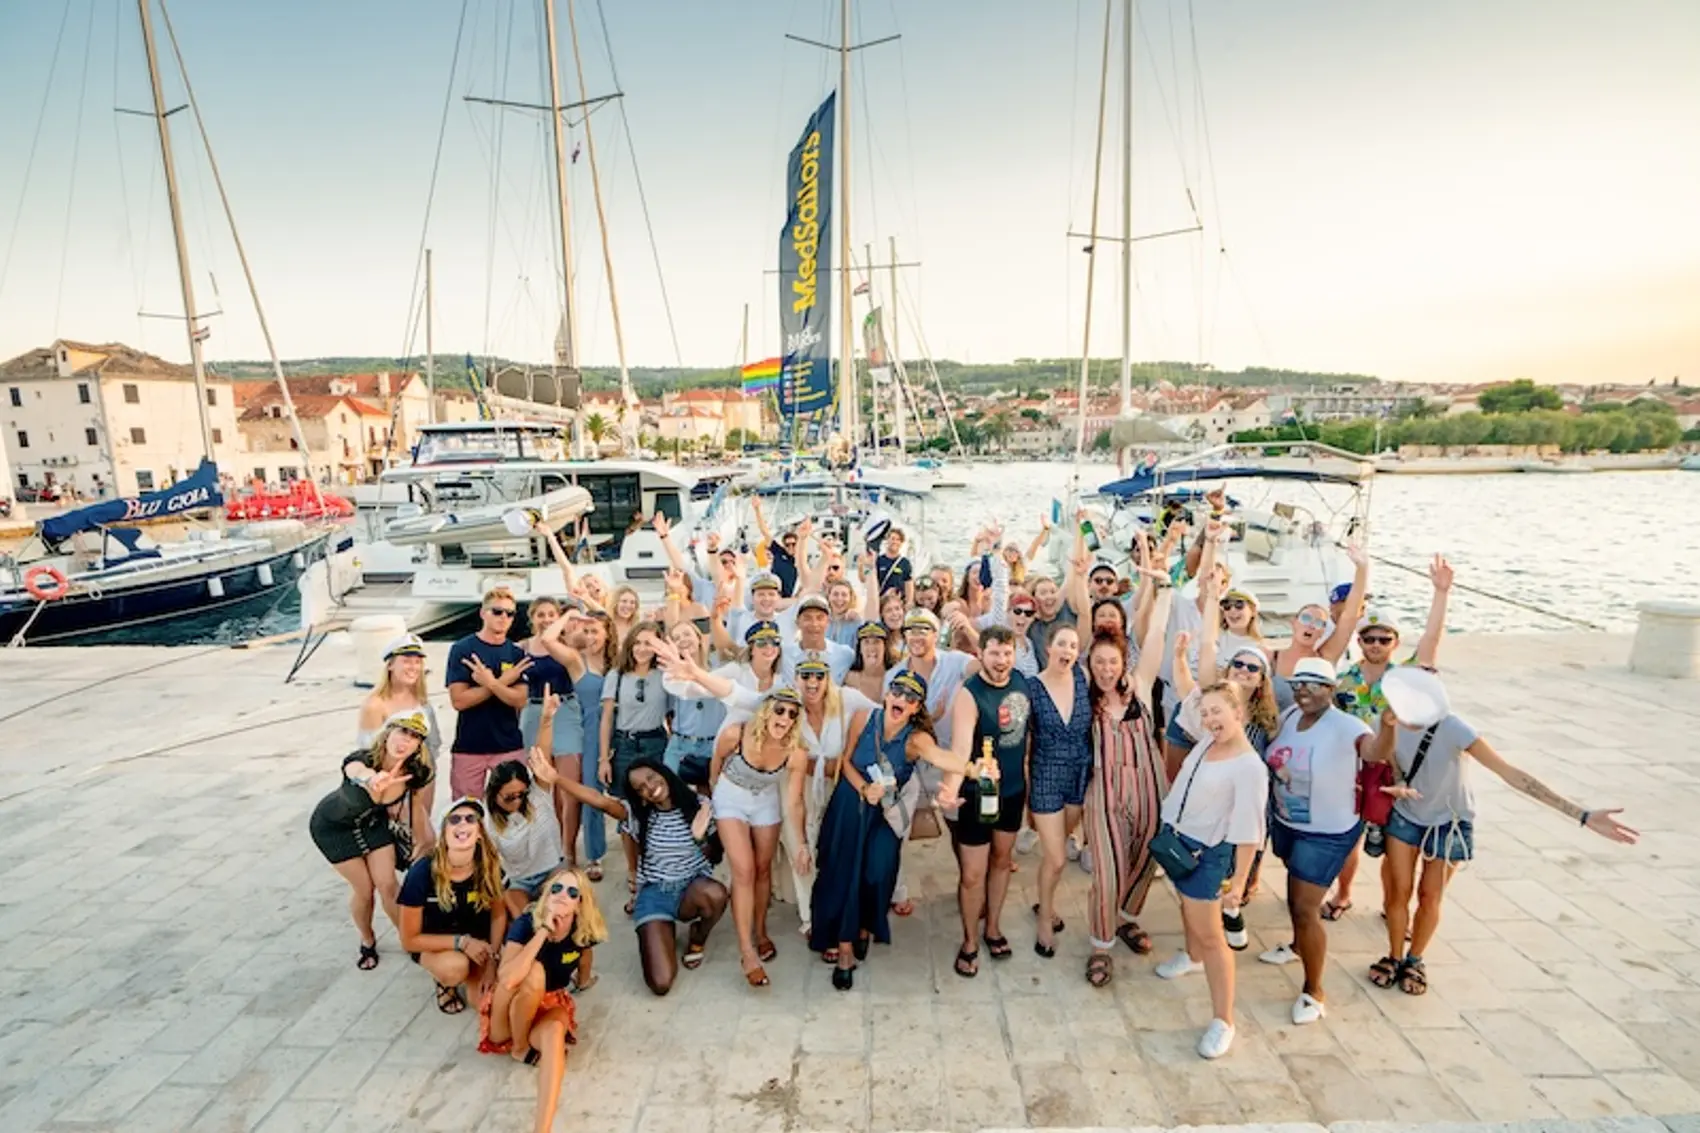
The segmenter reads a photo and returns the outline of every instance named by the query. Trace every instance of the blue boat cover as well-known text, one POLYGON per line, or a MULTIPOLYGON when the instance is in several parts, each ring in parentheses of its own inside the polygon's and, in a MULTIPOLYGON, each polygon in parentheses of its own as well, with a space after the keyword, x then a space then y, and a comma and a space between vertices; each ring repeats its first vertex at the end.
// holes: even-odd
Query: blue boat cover
POLYGON ((224 506, 216 464, 204 460, 193 475, 159 491, 104 501, 41 521, 39 528, 42 538, 51 544, 57 544, 80 532, 93 530, 113 524, 167 518, 193 511, 224 506))
POLYGON ((1240 479, 1259 479, 1347 485, 1359 485, 1363 478, 1357 475, 1304 469, 1275 469, 1250 466, 1246 467, 1192 467, 1161 469, 1141 473, 1105 485, 1099 489, 1101 494, 1126 499, 1145 495, 1157 489, 1185 483, 1240 479))

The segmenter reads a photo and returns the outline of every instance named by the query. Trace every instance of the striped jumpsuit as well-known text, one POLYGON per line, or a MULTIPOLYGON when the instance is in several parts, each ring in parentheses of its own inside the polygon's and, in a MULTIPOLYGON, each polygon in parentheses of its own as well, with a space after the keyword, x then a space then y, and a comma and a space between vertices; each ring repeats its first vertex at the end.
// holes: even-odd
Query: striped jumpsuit
POLYGON ((1155 870, 1147 847, 1159 828, 1165 766, 1148 715, 1136 699, 1123 719, 1113 720, 1101 712, 1094 714, 1091 736, 1093 771, 1086 795, 1083 822, 1093 863, 1089 908, 1089 930, 1094 948, 1105 950, 1112 946, 1121 915, 1131 920, 1142 910, 1155 870))

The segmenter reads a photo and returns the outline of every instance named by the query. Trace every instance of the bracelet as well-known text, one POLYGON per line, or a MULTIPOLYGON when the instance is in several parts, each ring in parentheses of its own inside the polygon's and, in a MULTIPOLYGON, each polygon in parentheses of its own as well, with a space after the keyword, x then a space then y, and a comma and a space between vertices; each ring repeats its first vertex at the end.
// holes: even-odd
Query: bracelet
POLYGON ((1591 815, 1591 811, 1584 810, 1580 817, 1579 825, 1583 827, 1587 827, 1591 815))
POLYGON ((455 934, 453 941, 453 950, 461 953, 462 949, 463 936, 460 934, 455 934))

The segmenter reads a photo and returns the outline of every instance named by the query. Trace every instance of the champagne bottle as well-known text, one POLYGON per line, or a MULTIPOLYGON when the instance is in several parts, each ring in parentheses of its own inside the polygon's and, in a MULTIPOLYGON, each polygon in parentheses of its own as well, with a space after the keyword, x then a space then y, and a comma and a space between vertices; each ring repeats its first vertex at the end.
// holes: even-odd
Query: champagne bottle
POLYGON ((1000 812, 999 787, 990 770, 996 765, 992 738, 988 736, 983 739, 981 762, 978 784, 979 802, 979 819, 982 824, 995 824, 1000 812))

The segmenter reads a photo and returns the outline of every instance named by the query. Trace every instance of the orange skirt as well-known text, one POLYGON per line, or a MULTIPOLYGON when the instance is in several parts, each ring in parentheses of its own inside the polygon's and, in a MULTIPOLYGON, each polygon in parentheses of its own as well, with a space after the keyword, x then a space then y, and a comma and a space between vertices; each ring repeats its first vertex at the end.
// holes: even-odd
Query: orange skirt
MULTIPOLYGON (((540 1002, 537 1013, 539 1017, 551 1010, 562 1009, 566 1015, 566 1045, 576 1045, 576 1003, 569 992, 563 989, 546 992, 540 1002)), ((490 1025, 493 1003, 493 988, 481 998, 478 1008, 479 1022, 479 1033, 478 1052, 489 1054, 508 1054, 512 1052, 512 1039, 495 1042, 490 1039, 490 1025)))

